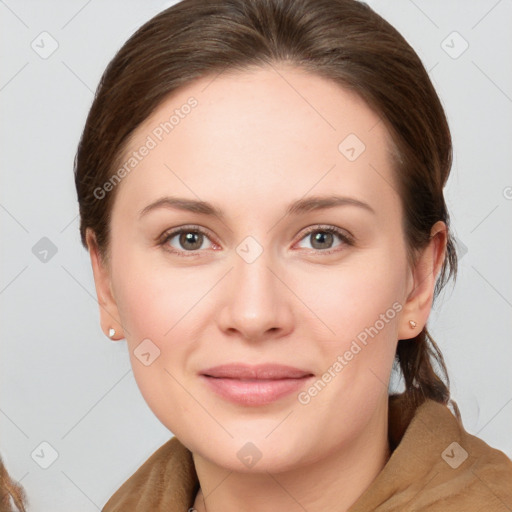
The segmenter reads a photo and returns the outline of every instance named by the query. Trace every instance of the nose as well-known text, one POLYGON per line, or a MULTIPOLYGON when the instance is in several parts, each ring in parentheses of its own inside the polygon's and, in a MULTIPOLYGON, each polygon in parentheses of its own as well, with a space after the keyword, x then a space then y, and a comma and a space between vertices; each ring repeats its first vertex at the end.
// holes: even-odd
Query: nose
POLYGON ((223 288, 225 295, 222 299, 222 306, 217 318, 219 328, 227 335, 253 342, 285 336, 293 330, 294 322, 293 305, 294 295, 286 285, 287 277, 281 266, 270 260, 267 254, 264 250, 256 260, 249 263, 236 254, 234 261, 234 269, 230 272, 229 285, 223 288))

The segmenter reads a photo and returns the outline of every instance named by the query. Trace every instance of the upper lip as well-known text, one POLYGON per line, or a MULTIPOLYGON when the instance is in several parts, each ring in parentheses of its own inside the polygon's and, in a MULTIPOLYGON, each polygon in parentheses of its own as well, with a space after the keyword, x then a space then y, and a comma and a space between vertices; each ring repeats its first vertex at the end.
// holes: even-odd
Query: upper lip
POLYGON ((266 380, 271 380, 291 378, 302 378, 306 376, 312 376, 311 372, 287 365, 277 364, 271 364, 249 365, 241 363, 230 363, 212 367, 205 370, 201 371, 202 375, 219 378, 245 379, 266 380))

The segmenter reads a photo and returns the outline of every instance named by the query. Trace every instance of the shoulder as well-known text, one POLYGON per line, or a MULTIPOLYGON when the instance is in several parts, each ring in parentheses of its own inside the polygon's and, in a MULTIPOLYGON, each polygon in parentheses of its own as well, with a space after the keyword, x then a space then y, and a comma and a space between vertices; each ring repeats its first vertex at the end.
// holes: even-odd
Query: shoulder
POLYGON ((390 397, 389 420, 389 439, 392 450, 390 459, 369 487, 350 509, 350 512, 366 512, 371 509, 377 512, 409 510, 420 512, 458 512, 462 510, 491 510, 495 512, 509 512, 512 508, 512 460, 503 452, 491 446, 465 429, 463 424, 446 404, 427 399, 414 409, 404 395, 390 397))
POLYGON ((432 400, 428 400, 418 408, 409 426, 417 435, 412 439, 410 435, 408 441, 414 441, 421 446, 416 446, 417 454, 422 454, 430 463, 425 466, 425 486, 418 496, 418 510, 440 511, 459 510, 462 506, 469 510, 480 510, 507 511, 512 508, 512 460, 503 452, 491 446, 476 435, 472 434, 465 429, 462 421, 454 415, 447 405, 432 400), (419 505, 424 503, 424 509, 419 505))

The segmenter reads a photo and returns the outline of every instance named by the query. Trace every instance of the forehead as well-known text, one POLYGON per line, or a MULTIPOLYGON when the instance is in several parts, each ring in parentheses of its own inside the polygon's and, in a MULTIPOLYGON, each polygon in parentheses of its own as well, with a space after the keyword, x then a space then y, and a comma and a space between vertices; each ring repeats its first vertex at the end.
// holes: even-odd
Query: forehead
POLYGON ((381 118, 356 94, 329 80, 288 65, 281 65, 219 74, 200 78, 171 94, 135 131, 122 159, 124 164, 144 146, 151 147, 142 158, 138 155, 135 164, 121 184, 120 194, 132 204, 139 204, 165 192, 191 196, 212 196, 213 191, 221 199, 233 200, 233 191, 258 197, 268 197, 270 189, 282 191, 277 197, 304 195, 310 190, 319 193, 343 186, 350 192, 364 195, 368 201, 395 196, 391 154, 392 140, 381 118))

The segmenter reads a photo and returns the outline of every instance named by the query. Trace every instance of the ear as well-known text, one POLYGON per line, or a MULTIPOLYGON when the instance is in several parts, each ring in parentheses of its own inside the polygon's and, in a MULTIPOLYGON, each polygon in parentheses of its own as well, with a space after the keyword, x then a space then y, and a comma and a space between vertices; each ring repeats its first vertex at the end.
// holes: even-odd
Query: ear
POLYGON ((86 228, 86 241, 90 255, 96 291, 100 314, 100 321, 101 327, 106 336, 113 340, 118 340, 123 339, 124 335, 119 318, 120 318, 116 302, 112 291, 110 271, 101 259, 95 235, 91 228, 86 228), (108 335, 111 328, 115 329, 115 334, 111 337, 108 335))
POLYGON ((444 222, 439 221, 431 228, 430 240, 429 244, 422 250, 412 271, 412 281, 406 302, 402 311, 399 328, 398 339, 409 339, 418 335, 426 324, 432 305, 436 280, 444 261, 447 241, 447 228, 444 222), (414 321, 415 325, 411 326, 410 321, 414 321))

